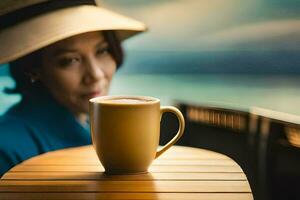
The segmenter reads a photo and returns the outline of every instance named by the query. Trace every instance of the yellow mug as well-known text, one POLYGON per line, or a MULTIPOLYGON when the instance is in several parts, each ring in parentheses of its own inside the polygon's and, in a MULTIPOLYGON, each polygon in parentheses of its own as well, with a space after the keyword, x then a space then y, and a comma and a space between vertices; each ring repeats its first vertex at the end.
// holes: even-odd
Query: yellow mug
POLYGON ((183 115, 177 108, 170 106, 160 107, 160 100, 154 97, 134 96, 103 96, 90 99, 89 103, 90 125, 93 145, 96 151, 100 161, 105 169, 105 173, 110 174, 127 174, 146 173, 153 160, 157 158, 174 144, 183 134, 185 124, 183 115), (157 150, 159 144, 160 132, 160 123, 162 114, 166 112, 170 112, 175 114, 179 121, 179 129, 175 137, 159 150, 157 150))

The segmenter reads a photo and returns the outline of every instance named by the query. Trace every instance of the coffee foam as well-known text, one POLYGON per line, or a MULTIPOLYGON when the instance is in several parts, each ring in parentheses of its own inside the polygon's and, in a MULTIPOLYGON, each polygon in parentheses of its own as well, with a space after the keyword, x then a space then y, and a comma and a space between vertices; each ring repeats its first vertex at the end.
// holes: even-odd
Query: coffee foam
POLYGON ((107 100, 105 101, 115 103, 130 104, 135 104, 147 102, 150 100, 143 99, 123 98, 121 99, 114 99, 107 100))
POLYGON ((98 100, 95 102, 101 103, 105 103, 126 104, 141 104, 146 103, 154 101, 150 99, 134 98, 127 98, 123 97, 125 98, 116 98, 106 99, 98 100))

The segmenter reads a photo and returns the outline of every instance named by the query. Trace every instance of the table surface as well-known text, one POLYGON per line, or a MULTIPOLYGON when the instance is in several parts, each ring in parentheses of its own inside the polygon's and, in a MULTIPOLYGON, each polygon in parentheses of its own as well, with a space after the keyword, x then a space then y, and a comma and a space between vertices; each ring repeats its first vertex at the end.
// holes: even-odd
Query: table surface
POLYGON ((253 199, 250 187, 246 177, 239 165, 227 156, 210 151, 197 148, 174 146, 153 162, 149 169, 149 173, 137 175, 114 175, 110 176, 105 174, 103 169, 92 146, 85 146, 83 147, 71 148, 47 153, 30 159, 14 167, 1 178, 0 183, 0 199, 98 199, 164 199, 176 200, 183 199, 196 200, 203 199, 216 200, 214 199, 231 200, 239 199, 248 200, 253 199))

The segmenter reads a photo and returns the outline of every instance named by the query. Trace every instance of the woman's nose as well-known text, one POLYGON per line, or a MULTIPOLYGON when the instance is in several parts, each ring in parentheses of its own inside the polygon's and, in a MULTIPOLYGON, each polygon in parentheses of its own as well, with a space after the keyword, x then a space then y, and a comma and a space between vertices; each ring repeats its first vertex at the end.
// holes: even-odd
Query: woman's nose
POLYGON ((96 82, 101 79, 105 77, 105 72, 104 74, 103 67, 102 68, 101 63, 99 63, 91 59, 86 62, 86 68, 84 78, 85 82, 88 83, 96 82))

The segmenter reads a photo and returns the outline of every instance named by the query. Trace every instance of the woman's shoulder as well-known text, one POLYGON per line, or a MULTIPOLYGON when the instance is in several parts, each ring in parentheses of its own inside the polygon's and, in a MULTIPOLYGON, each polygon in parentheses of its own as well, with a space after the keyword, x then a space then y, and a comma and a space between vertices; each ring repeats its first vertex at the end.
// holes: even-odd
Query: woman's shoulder
MULTIPOLYGON (((14 142, 17 143, 26 136, 29 129, 25 123, 24 124, 23 120, 15 116, 7 114, 3 114, 5 115, 0 116, 0 149, 2 146, 2 149, 4 145, 6 146, 10 143, 14 142)), ((9 147, 10 146, 6 147, 9 148, 9 147)))
POLYGON ((10 168, 16 164, 20 162, 34 153, 36 152, 31 152, 30 148, 31 150, 32 143, 30 139, 30 130, 22 120, 16 117, 11 115, 7 114, 0 116, 0 176, 10 168))
POLYGON ((9 131, 13 131, 15 129, 24 128, 25 125, 22 119, 18 118, 17 116, 11 115, 7 113, 4 113, 6 114, 0 116, 0 137, 4 132, 9 131))
POLYGON ((13 114, 7 111, 4 115, 0 116, 0 150, 5 151, 15 150, 17 146, 23 148, 27 147, 25 146, 30 147, 34 141, 32 137, 33 137, 33 129, 30 124, 26 122, 23 118, 13 114))

